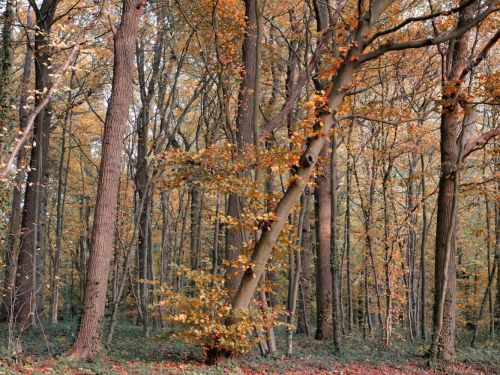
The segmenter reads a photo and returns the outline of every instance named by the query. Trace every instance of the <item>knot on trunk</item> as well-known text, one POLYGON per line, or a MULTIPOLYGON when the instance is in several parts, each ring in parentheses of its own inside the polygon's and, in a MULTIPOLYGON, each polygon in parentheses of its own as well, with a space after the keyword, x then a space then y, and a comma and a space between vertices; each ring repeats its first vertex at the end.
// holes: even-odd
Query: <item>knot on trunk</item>
POLYGON ((315 155, 309 152, 301 156, 301 165, 306 168, 308 168, 314 165, 316 161, 316 159, 315 155))

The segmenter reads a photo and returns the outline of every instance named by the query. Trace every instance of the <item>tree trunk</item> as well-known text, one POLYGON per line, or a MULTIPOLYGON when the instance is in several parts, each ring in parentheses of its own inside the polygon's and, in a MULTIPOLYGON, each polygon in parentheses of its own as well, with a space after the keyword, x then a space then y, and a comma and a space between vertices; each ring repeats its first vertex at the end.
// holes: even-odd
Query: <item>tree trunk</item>
MULTIPOLYGON (((14 18, 14 0, 6 0, 5 5, 5 9, 3 15, 2 46, 0 64, 0 128, 2 132, 6 129, 10 130, 9 121, 10 116, 8 116, 9 107, 13 99, 11 94, 9 85, 12 79, 11 75, 12 57, 13 50, 12 39, 12 33, 14 18)), ((3 141, 0 145, 0 153, 4 147, 3 141)))
MULTIPOLYGON (((333 300, 331 264, 330 260, 331 252, 331 210, 332 206, 331 199, 331 172, 329 162, 325 162, 320 168, 322 175, 317 182, 318 186, 315 190, 316 240, 316 291, 317 313, 317 328, 315 337, 319 340, 327 340, 333 338, 333 300)), ((325 159, 329 159, 329 154, 327 151, 328 145, 326 143, 320 156, 325 159)))
MULTIPOLYGON (((51 109, 49 104, 37 115, 34 124, 33 136, 31 152, 30 166, 27 176, 21 228, 21 245, 17 261, 18 265, 16 279, 16 292, 14 312, 18 323, 22 329, 26 328, 35 317, 36 309, 36 303, 35 298, 37 282, 37 259, 39 259, 39 246, 38 241, 41 222, 42 201, 45 194, 46 173, 48 161, 50 125, 51 119, 51 109)), ((36 12, 36 26, 40 31, 35 34, 35 88, 39 94, 49 89, 50 85, 51 62, 50 57, 49 37, 54 16, 58 1, 44 0, 40 8, 36 12)), ((36 95, 35 106, 43 99, 40 95, 36 95)))
MULTIPOLYGON (((455 356, 456 302, 456 235, 453 223, 456 221, 455 188, 458 183, 457 178, 459 159, 459 147, 457 140, 462 118, 461 110, 458 100, 460 85, 459 78, 467 64, 468 44, 470 31, 449 42, 448 53, 444 68, 443 86, 449 84, 453 86, 453 93, 443 95, 443 100, 440 131, 441 172, 439 182, 435 255, 435 287, 433 345, 431 352, 438 359, 451 362, 455 356)), ((457 28, 461 27, 473 17, 475 7, 467 6, 461 11, 457 28)))
POLYGON ((422 230, 420 254, 421 294, 420 299, 420 321, 421 337, 423 341, 427 341, 427 331, 426 326, 427 322, 426 309, 426 300, 427 296, 426 289, 427 282, 426 281, 426 247, 428 232, 426 191, 425 172, 424 155, 420 154, 421 164, 421 180, 422 202, 422 230))
MULTIPOLYGON (((14 317, 12 309, 14 305, 15 287, 16 272, 20 232, 20 219, 22 196, 22 185, 24 182, 24 174, 25 168, 24 163, 26 155, 26 147, 21 147, 17 156, 16 165, 16 172, 11 203, 11 210, 9 220, 9 225, 7 242, 6 265, 3 302, 0 308, 0 321, 6 321, 9 316, 14 317)), ((19 128, 21 132, 25 128, 28 111, 26 108, 33 60, 32 49, 32 34, 28 32, 26 36, 26 49, 24 58, 23 71, 20 86, 19 117, 19 128)), ((29 12, 26 26, 28 31, 32 26, 32 12, 29 12)))
POLYGON ((302 269, 299 290, 299 297, 300 301, 297 306, 298 312, 297 333, 302 333, 309 336, 311 332, 310 328, 311 324, 310 318, 312 313, 311 308, 311 298, 310 294, 311 282, 311 252, 312 250, 310 234, 310 193, 309 188, 305 188, 303 195, 303 200, 302 204, 304 208, 304 218, 302 223, 301 244, 302 250, 300 254, 301 257, 302 269))
POLYGON ((338 184, 337 173, 337 138, 335 133, 331 136, 332 149, 330 165, 331 183, 331 254, 332 270, 333 316, 333 330, 334 348, 335 352, 340 352, 342 322, 341 305, 341 275, 340 258, 338 253, 336 223, 337 225, 337 203, 338 197, 337 188, 338 184))
POLYGON ((337 109, 342 102, 345 94, 345 88, 351 83, 356 65, 353 56, 357 56, 363 51, 363 35, 368 32, 373 24, 387 7, 390 2, 375 2, 371 10, 370 16, 363 19, 355 32, 354 43, 333 79, 332 85, 327 94, 329 110, 324 111, 320 116, 322 127, 322 132, 318 132, 317 136, 308 139, 307 146, 300 159, 299 165, 296 169, 295 179, 288 188, 278 203, 275 211, 276 219, 271 225, 269 230, 263 232, 255 246, 251 258, 252 266, 246 270, 232 304, 233 311, 246 310, 250 303, 255 290, 281 230, 288 219, 289 214, 302 193, 304 186, 309 179, 316 163, 318 155, 326 142, 330 130, 334 122, 330 111, 337 109))
POLYGON ((351 223, 351 196, 352 186, 351 179, 352 181, 351 162, 351 155, 350 146, 352 134, 352 123, 351 123, 348 130, 347 147, 347 157, 348 159, 346 175, 346 206, 345 217, 344 240, 344 244, 346 260, 346 271, 347 293, 348 326, 348 332, 351 333, 353 329, 354 322, 353 305, 352 277, 351 274, 351 243, 350 239, 351 223))
MULTIPOLYGON (((246 29, 242 49, 242 78, 239 89, 238 98, 238 109, 236 121, 236 137, 238 152, 239 155, 246 147, 254 144, 254 112, 255 98, 258 93, 254 92, 255 85, 256 71, 257 37, 257 27, 256 0, 245 0, 245 15, 246 29)), ((238 258, 242 247, 243 237, 240 228, 227 228, 226 233, 226 250, 225 259, 232 263, 238 258)), ((232 217, 239 218, 242 210, 243 203, 235 193, 230 193, 229 196, 227 210, 227 215, 232 217)), ((232 294, 236 291, 240 283, 242 277, 241 270, 237 269, 233 269, 229 266, 229 274, 226 285, 232 294)))
POLYGON ((102 322, 104 314, 107 286, 115 227, 119 180, 121 172, 121 161, 123 146, 123 136, 127 123, 129 108, 132 100, 133 78, 133 65, 138 25, 141 15, 144 2, 135 0, 124 0, 120 26, 114 33, 114 59, 113 80, 111 98, 106 117, 102 146, 101 169, 100 169, 92 235, 92 248, 88 264, 87 281, 84 302, 84 312, 76 340, 68 353, 68 357, 73 360, 92 359, 102 348, 101 338, 102 322))

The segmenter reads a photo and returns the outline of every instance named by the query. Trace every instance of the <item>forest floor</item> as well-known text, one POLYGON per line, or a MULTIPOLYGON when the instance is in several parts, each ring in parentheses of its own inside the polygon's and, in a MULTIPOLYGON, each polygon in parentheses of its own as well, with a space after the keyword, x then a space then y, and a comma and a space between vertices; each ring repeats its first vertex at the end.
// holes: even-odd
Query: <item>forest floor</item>
MULTIPOLYGON (((386 375, 399 374, 500 374, 500 343, 481 343, 475 350, 465 345, 470 334, 463 334, 463 346, 458 349, 458 363, 441 370, 432 370, 427 366, 424 356, 426 345, 397 339, 392 347, 386 348, 378 341, 353 338, 344 341, 341 353, 337 356, 332 353, 332 343, 318 341, 295 335, 295 353, 291 358, 280 354, 273 358, 263 358, 256 351, 238 357, 223 365, 209 366, 205 364, 201 351, 194 347, 172 339, 161 337, 143 338, 139 327, 129 325, 120 327, 117 331, 113 343, 102 356, 91 362, 68 363, 61 355, 70 346, 76 331, 75 324, 61 323, 57 325, 46 324, 42 329, 35 329, 31 334, 24 337, 24 346, 25 354, 16 359, 11 357, 5 352, 6 342, 6 325, 0 325, 0 374, 145 374, 299 374, 382 374, 386 375)), ((284 335, 278 334, 278 349, 285 347, 284 335)))

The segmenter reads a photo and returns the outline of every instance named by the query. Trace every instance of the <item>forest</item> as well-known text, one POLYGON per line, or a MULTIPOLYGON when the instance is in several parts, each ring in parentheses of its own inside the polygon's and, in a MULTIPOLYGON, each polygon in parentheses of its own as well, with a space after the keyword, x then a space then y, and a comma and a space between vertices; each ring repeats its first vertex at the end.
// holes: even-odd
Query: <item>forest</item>
POLYGON ((0 0, 0 374, 496 374, 500 369, 500 69, 500 2, 491 0, 0 0))

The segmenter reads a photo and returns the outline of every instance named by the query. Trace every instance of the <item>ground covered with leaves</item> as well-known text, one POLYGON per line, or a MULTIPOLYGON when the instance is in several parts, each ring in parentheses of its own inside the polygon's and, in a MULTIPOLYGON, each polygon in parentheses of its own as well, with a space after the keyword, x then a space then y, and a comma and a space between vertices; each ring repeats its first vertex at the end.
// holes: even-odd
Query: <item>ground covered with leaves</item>
MULTIPOLYGON (((217 366, 209 366, 205 364, 203 353, 197 348, 176 340, 159 336, 148 339, 141 338, 141 328, 133 326, 120 327, 111 346, 98 358, 91 362, 68 362, 62 355, 72 342, 76 330, 74 324, 59 324, 54 326, 48 325, 37 329, 24 337, 24 354, 14 357, 6 351, 6 327, 0 324, 0 375, 7 374, 161 374, 343 374, 487 374, 500 374, 500 345, 496 343, 480 343, 476 349, 465 346, 467 335, 463 335, 461 346, 458 350, 458 362, 444 369, 434 370, 427 366, 424 354, 426 346, 400 340, 390 348, 385 348, 376 339, 368 340, 353 337, 344 342, 342 351, 338 356, 332 353, 333 344, 317 341, 299 336, 295 337, 295 354, 291 357, 287 357, 281 353, 274 357, 261 357, 257 351, 245 354, 217 366)), ((284 334, 278 334, 278 348, 285 348, 284 334)))

